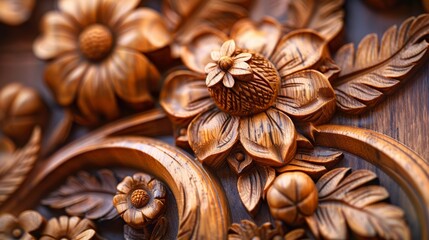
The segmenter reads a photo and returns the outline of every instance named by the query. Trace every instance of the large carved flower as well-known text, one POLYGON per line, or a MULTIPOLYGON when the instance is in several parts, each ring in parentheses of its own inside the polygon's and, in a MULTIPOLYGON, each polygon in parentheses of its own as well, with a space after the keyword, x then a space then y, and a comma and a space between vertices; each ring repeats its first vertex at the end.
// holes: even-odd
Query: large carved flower
POLYGON ((183 61, 190 70, 177 70, 168 75, 161 95, 161 104, 175 123, 182 126, 189 124, 187 130, 189 143, 199 160, 213 166, 220 165, 233 148, 241 145, 246 152, 259 164, 273 166, 283 166, 292 159, 296 150, 296 126, 304 126, 323 123, 330 119, 335 109, 335 94, 328 79, 335 69, 328 64, 330 60, 325 39, 311 31, 294 31, 282 37, 281 25, 272 19, 266 19, 257 25, 249 20, 241 20, 233 26, 229 37, 223 33, 212 29, 202 30, 187 47, 183 48, 183 61))
POLYGON ((138 229, 143 228, 159 216, 164 211, 165 203, 166 189, 162 183, 149 175, 141 173, 136 173, 131 177, 127 176, 117 187, 118 192, 113 199, 113 203, 119 213, 127 224, 138 229))
POLYGON ((162 19, 155 11, 145 8, 134 8, 139 4, 140 0, 58 0, 59 11, 46 13, 42 21, 42 35, 35 41, 33 49, 37 57, 46 60, 51 60, 45 71, 45 81, 54 94, 57 102, 63 106, 70 106, 77 111, 76 119, 84 124, 95 124, 101 121, 114 119, 120 114, 119 104, 123 104, 133 109, 141 109, 148 105, 152 104, 152 99, 148 91, 148 84, 153 85, 159 80, 159 73, 156 67, 140 52, 150 52, 168 45, 170 36, 162 19))

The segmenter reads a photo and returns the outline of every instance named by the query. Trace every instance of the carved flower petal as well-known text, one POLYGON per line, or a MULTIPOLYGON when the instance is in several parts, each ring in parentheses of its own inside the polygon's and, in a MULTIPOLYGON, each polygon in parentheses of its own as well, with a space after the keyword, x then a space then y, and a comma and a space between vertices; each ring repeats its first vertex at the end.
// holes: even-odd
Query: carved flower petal
POLYGON ((121 99, 130 104, 142 105, 145 104, 152 104, 152 98, 149 92, 149 86, 158 84, 160 77, 159 73, 155 66, 141 53, 121 48, 117 48, 110 58, 106 62, 104 66, 108 71, 108 75, 114 87, 115 92, 121 99))
POLYGON ((155 199, 154 199, 151 201, 143 208, 140 210, 142 211, 144 216, 149 219, 153 219, 157 217, 163 210, 165 205, 163 200, 155 199))
POLYGON ((52 91, 58 103, 64 106, 68 106, 70 104, 74 101, 77 89, 82 79, 88 68, 88 64, 80 61, 79 55, 72 53, 59 58, 53 62, 49 64, 45 70, 45 79, 46 83, 52 91))
POLYGON ((220 165, 229 151, 238 140, 239 122, 239 118, 223 112, 216 108, 198 115, 190 124, 188 128, 188 133, 189 143, 191 147, 200 161, 211 166, 216 167, 220 165))
POLYGON ((253 157, 255 161, 263 165, 274 166, 282 166, 289 162, 294 156, 296 149, 296 131, 293 123, 288 116, 280 111, 271 108, 264 112, 251 116, 242 118, 240 122, 240 140, 246 152, 253 157))
POLYGON ((320 35, 308 30, 299 31, 293 32, 283 37, 278 44, 270 60, 276 67, 281 77, 284 77, 295 72, 309 68, 318 62, 326 48, 326 42, 320 35))
POLYGON ((161 17, 157 12, 147 8, 141 8, 125 16, 118 28, 119 32, 117 42, 118 45, 135 49, 143 52, 147 52, 156 50, 166 46, 170 43, 171 39, 170 33, 161 17))
POLYGON ((208 28, 210 29, 205 29, 200 32, 193 37, 191 42, 182 48, 181 57, 185 65, 192 70, 202 73, 204 73, 204 67, 208 64, 206 63, 212 62, 211 57, 211 53, 214 51, 218 51, 223 43, 228 39, 226 35, 222 32, 214 29, 208 28))
POLYGON ((89 230, 86 230, 78 234, 74 239, 79 240, 88 240, 93 239, 93 238, 96 234, 95 230, 91 229, 87 229, 89 230))
POLYGON ((117 186, 117 190, 121 193, 126 194, 130 192, 133 187, 133 185, 132 187, 134 181, 133 180, 130 176, 126 176, 122 182, 120 182, 117 186))
POLYGON ((228 73, 226 73, 223 79, 223 85, 228 88, 232 88, 233 87, 235 83, 234 79, 232 75, 228 73))
POLYGON ((0 233, 7 233, 11 231, 16 227, 17 227, 18 223, 17 219, 12 215, 10 214, 5 213, 0 215, 0 233))
POLYGON ((234 57, 233 56, 234 62, 244 62, 250 60, 252 58, 252 54, 250 53, 241 53, 239 54, 234 57))
POLYGON ((211 62, 212 63, 208 63, 205 67, 205 72, 208 73, 216 69, 217 67, 218 69, 218 64, 211 62))
POLYGON ((205 83, 205 76, 206 75, 187 70, 177 70, 167 76, 160 95, 160 103, 164 110, 171 116, 173 121, 177 123, 187 123, 198 114, 211 108, 215 104, 211 98, 205 83))
POLYGON ((235 76, 237 76, 251 74, 252 72, 251 68, 249 64, 245 62, 234 62, 233 66, 228 70, 229 73, 235 76))
POLYGON ((257 24, 249 19, 244 19, 237 22, 232 28, 231 33, 231 37, 235 39, 236 43, 239 48, 252 50, 261 54, 268 58, 270 57, 281 35, 281 31, 282 27, 277 21, 271 18, 266 18, 257 24))
POLYGON ((123 0, 119 1, 103 1, 103 5, 107 5, 106 8, 110 7, 110 11, 113 7, 113 10, 110 16, 110 20, 109 25, 112 26, 116 24, 123 19, 124 16, 138 6, 141 0, 123 0))
POLYGON ((211 87, 221 81, 225 75, 225 72, 219 68, 217 68, 215 69, 209 73, 208 74, 206 78, 206 83, 207 87, 211 87))
MULTIPOLYGON (((49 17, 49 14, 48 17, 44 18, 44 25, 52 24, 53 25, 46 28, 45 33, 34 41, 33 48, 34 53, 38 58, 46 60, 54 58, 59 56, 65 53, 77 50, 78 45, 75 37, 72 32, 69 32, 66 27, 58 26, 57 28, 55 23, 46 23, 46 21, 59 21, 57 17, 49 17), (55 30, 51 30, 51 28, 55 28, 55 30)), ((57 24, 61 23, 56 23, 57 24)))
POLYGON ((335 110, 336 103, 334 91, 325 75, 315 70, 304 70, 288 76, 282 79, 281 88, 277 99, 276 108, 277 108, 286 113, 295 120, 300 121, 311 122, 317 124, 327 122, 332 116, 335 110))
POLYGON ((235 51, 235 41, 233 40, 228 40, 223 43, 220 50, 220 55, 222 56, 226 56, 231 57, 232 55, 235 51))
POLYGON ((149 183, 147 187, 151 192, 153 198, 157 199, 161 199, 165 198, 166 193, 166 189, 165 188, 161 182, 155 179, 152 179, 149 183))
POLYGON ((86 26, 90 24, 95 23, 96 19, 96 13, 97 5, 99 5, 99 0, 92 1, 82 0, 59 0, 58 5, 59 9, 69 17, 70 17, 82 27, 86 26))
POLYGON ((78 99, 77 103, 84 121, 88 121, 87 124, 93 124, 97 123, 99 118, 103 120, 111 120, 117 117, 119 113, 119 111, 115 95, 109 80, 109 76, 105 68, 94 65, 89 68, 82 81, 79 91, 78 99))
POLYGON ((214 51, 211 52, 211 59, 214 61, 218 61, 221 57, 221 55, 219 51, 214 50, 214 51))

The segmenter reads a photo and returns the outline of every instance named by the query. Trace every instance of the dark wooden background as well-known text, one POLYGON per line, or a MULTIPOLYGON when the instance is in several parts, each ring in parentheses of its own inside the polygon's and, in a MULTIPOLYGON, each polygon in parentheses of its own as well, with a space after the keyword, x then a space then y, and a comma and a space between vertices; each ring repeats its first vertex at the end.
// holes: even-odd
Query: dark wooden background
MULTIPOLYGON (((383 133, 399 141, 413 150, 425 159, 429 159, 429 114, 428 110, 429 104, 429 61, 426 61, 419 70, 408 78, 407 82, 402 85, 399 90, 375 108, 363 114, 355 116, 343 114, 338 112, 332 120, 332 123, 370 129, 383 133)), ((32 52, 32 45, 34 40, 39 33, 39 22, 43 13, 56 8, 56 1, 50 0, 39 0, 30 20, 19 27, 12 27, 0 24, 0 87, 12 82, 19 82, 37 89, 49 104, 52 114, 51 129, 62 117, 62 109, 55 105, 48 89, 44 86, 43 79, 44 62, 37 59, 32 52)), ((345 2, 345 43, 350 42, 358 43, 366 34, 373 33, 382 34, 390 25, 399 24, 408 17, 424 13, 420 1, 405 1, 393 9, 378 11, 370 8, 361 1, 355 0, 350 0, 345 2)), ((379 183, 386 187, 391 195, 390 201, 400 206, 406 211, 407 219, 413 233, 413 239, 420 239, 419 231, 420 227, 416 219, 415 213, 410 201, 400 187, 386 175, 375 167, 356 157, 346 154, 345 158, 339 165, 359 169, 363 168, 375 171, 380 177, 379 183)), ((235 189, 235 176, 226 169, 217 173, 225 187, 231 206, 233 223, 245 218, 251 218, 245 211, 239 200, 237 191, 235 189)), ((260 224, 271 219, 267 213, 267 207, 263 206, 255 220, 260 224)), ((78 138, 90 130, 75 126, 70 140, 78 138)), ((147 1, 141 5, 159 7, 159 2, 153 1, 147 1)), ((108 238, 116 238, 122 234, 116 233, 108 238)), ((163 138, 170 142, 172 138, 163 138)), ((100 227, 110 226, 104 224, 100 227)))

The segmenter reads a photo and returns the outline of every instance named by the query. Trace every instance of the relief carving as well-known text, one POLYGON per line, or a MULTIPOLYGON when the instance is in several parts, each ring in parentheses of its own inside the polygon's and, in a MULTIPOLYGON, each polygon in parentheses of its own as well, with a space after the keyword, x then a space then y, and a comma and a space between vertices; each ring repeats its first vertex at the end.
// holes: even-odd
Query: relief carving
MULTIPOLYGON (((179 239, 334 239, 360 238, 410 239, 412 235, 404 210, 388 202, 389 192, 376 182, 377 176, 373 171, 336 166, 349 153, 377 166, 405 190, 416 212, 422 239, 429 238, 429 163, 398 142, 374 131, 329 124, 338 109, 344 113, 359 114, 375 106, 409 77, 426 58, 428 46, 429 14, 406 19, 400 26, 389 27, 379 42, 376 34, 366 35, 356 49, 351 43, 342 46, 344 9, 342 0, 266 0, 192 0, 186 1, 164 0, 158 12, 143 5, 139 0, 58 0, 58 11, 45 12, 41 21, 41 31, 32 48, 35 55, 46 62, 44 81, 64 114, 55 128, 44 135, 48 116, 47 105, 37 92, 19 84, 10 84, 0 89, 0 187, 0 239, 103 239, 102 229, 97 230, 102 221, 119 221, 124 239, 163 239, 174 236, 179 239), (74 123, 92 127, 107 124, 58 149, 67 138, 74 123), (250 219, 230 224, 237 208, 231 204, 241 202, 250 219), (48 219, 36 210, 39 203, 59 212, 48 219), (175 199, 177 219, 168 211, 170 197, 175 199), (178 148, 155 139, 166 136, 174 139, 178 148), (232 172, 233 181, 218 178, 224 170, 232 172), (131 168, 134 173, 118 174, 115 168, 131 168), (232 183, 237 199, 226 199, 232 183), (266 214, 268 221, 258 219, 258 214, 266 214), (110 123, 131 113, 137 114, 110 123)), ((0 9, 0 21, 18 24, 28 18, 32 3, 10 22, 0 9)), ((397 1, 365 1, 380 8, 393 6, 397 1)))

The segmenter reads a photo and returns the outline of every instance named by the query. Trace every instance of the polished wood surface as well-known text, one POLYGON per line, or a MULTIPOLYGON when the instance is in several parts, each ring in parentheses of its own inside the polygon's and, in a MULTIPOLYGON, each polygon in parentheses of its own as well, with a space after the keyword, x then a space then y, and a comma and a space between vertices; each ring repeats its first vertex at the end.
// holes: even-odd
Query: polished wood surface
MULTIPOLYGON (((384 101, 367 111, 356 115, 351 115, 338 111, 330 123, 334 124, 352 126, 376 131, 391 137, 409 147, 425 160, 429 159, 429 93, 425 90, 429 89, 429 61, 424 61, 419 68, 411 74, 407 81, 400 83, 398 90, 392 95, 387 96, 384 101)), ((11 82, 19 82, 27 86, 33 87, 39 91, 51 109, 51 120, 43 144, 49 146, 49 139, 55 132, 56 126, 64 124, 66 113, 60 107, 56 105, 53 97, 44 84, 43 74, 46 63, 36 58, 33 53, 33 42, 40 32, 39 23, 43 14, 49 10, 57 9, 56 0, 39 1, 29 21, 20 26, 14 26, 0 25, 0 88, 11 82)), ((407 1, 399 3, 399 7, 387 10, 376 10, 365 5, 364 1, 356 1, 352 0, 345 3, 345 20, 344 43, 353 42, 356 47, 367 34, 376 33, 381 38, 382 34, 391 26, 395 24, 399 25, 406 19, 412 16, 416 16, 424 11, 420 1, 407 1)), ((391 202, 401 207, 406 214, 405 218, 409 225, 413 239, 418 239, 422 237, 419 215, 412 205, 416 200, 410 198, 397 180, 390 177, 380 168, 345 151, 343 159, 339 161, 339 166, 349 167, 353 169, 368 169, 377 173, 380 185, 387 189, 391 202)), ((240 201, 240 194, 237 190, 237 175, 225 167, 216 171, 230 204, 231 217, 232 223, 238 223, 243 219, 248 219, 252 218, 240 201)), ((145 135, 169 135, 172 129, 155 130, 157 120, 168 122, 163 113, 158 112, 154 119, 148 119, 155 122, 154 127, 141 130, 145 135)), ((265 203, 260 206, 259 213, 253 218, 258 226, 273 219, 269 213, 269 206, 265 203)), ((83 136, 94 129, 74 126, 66 142, 70 142, 83 136)), ((156 1, 144 1, 142 5, 148 5, 160 10, 160 4, 156 1)), ((174 143, 174 139, 170 136, 162 139, 170 143, 174 143)), ((251 202, 248 204, 256 209, 256 204, 251 202)), ((129 129, 121 135, 134 132, 129 129)), ((221 229, 226 228, 219 223, 221 229)), ((181 195, 175 191, 174 194, 181 195)), ((91 153, 96 155, 101 153, 91 153)), ((223 212, 219 215, 227 214, 223 212)))

